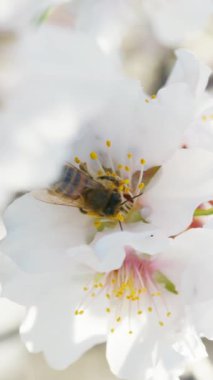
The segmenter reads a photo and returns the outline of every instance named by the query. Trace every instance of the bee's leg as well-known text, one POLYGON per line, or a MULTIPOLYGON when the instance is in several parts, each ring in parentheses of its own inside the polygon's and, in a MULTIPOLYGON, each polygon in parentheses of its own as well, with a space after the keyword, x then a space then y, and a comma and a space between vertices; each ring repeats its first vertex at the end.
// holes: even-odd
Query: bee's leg
POLYGON ((121 222, 119 220, 119 224, 121 231, 123 231, 123 227, 121 222))
POLYGON ((80 212, 84 214, 87 214, 87 211, 82 208, 79 208, 80 212))

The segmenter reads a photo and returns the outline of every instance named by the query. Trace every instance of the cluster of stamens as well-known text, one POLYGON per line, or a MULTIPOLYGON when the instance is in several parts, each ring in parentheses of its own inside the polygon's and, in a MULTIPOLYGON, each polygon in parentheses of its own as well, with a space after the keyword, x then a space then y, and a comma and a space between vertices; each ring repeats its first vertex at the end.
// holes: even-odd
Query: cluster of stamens
POLYGON ((128 316, 128 334, 133 334, 132 324, 133 318, 147 318, 153 311, 158 322, 159 326, 163 327, 167 318, 171 317, 171 311, 169 311, 166 302, 166 290, 158 282, 155 278, 155 275, 158 271, 158 266, 155 261, 147 255, 140 257, 134 252, 128 251, 121 267, 108 273, 99 273, 95 275, 92 282, 88 285, 82 288, 86 295, 75 312, 76 317, 84 314, 87 309, 91 306, 91 300, 97 299, 101 296, 107 300, 107 304, 105 311, 109 316, 110 322, 110 330, 113 334, 116 330, 116 326, 120 323, 128 316))

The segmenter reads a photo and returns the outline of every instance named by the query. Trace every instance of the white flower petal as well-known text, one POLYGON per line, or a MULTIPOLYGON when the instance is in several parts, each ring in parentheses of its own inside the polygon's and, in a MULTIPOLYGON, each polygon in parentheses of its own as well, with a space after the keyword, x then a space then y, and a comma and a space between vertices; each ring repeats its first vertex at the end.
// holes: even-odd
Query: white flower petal
POLYGON ((6 230, 5 225, 1 217, 0 218, 0 240, 2 240, 6 235, 6 230))
POLYGON ((199 331, 201 337, 205 337, 210 340, 213 340, 213 330, 212 326, 213 314, 213 301, 212 299, 210 300, 205 302, 192 305, 190 309, 190 313, 191 319, 196 327, 197 331, 199 331))
POLYGON ((114 0, 72 0, 70 7, 75 19, 75 27, 76 27, 92 35, 96 40, 99 45, 104 51, 109 52, 116 48, 120 48, 121 43, 123 38, 136 17, 136 13, 134 11, 134 5, 131 0, 119 1, 114 2, 114 0))
POLYGON ((185 267, 184 275, 182 279, 182 292, 186 300, 191 304, 211 300, 212 296, 213 276, 213 272, 211 263, 213 259, 212 253, 213 247, 213 236, 212 231, 205 228, 200 229, 192 229, 177 237, 174 247, 175 248, 177 256, 179 251, 186 264, 185 267))
POLYGON ((10 259, 1 253, 0 258, 1 267, 0 270, 0 274, 2 285, 2 296, 6 297, 21 305, 30 306, 33 304, 36 304, 37 300, 41 297, 45 289, 51 289, 56 286, 63 283, 63 274, 55 275, 49 273, 35 274, 24 272, 10 259))
POLYGON ((144 9, 147 13, 156 36, 162 43, 172 47, 178 44, 183 40, 203 27, 207 21, 208 18, 213 11, 212 0, 173 0, 174 1, 166 0, 145 0, 144 9))
POLYGON ((75 316, 74 311, 77 301, 80 302, 80 296, 79 289, 75 287, 71 291, 67 287, 63 289, 56 288, 46 297, 41 298, 38 303, 34 313, 30 313, 21 328, 21 332, 22 338, 30 352, 43 352, 49 365, 56 369, 63 369, 67 367, 73 362, 77 360, 83 353, 93 346, 104 341, 106 334, 106 321, 97 315, 88 313, 84 316, 75 316))
POLYGON ((168 81, 169 84, 174 83, 181 82, 188 83, 189 86, 193 94, 196 96, 202 95, 207 85, 209 77, 211 73, 211 69, 206 65, 196 58, 194 54, 186 50, 182 49, 178 49, 176 52, 177 60, 168 81))
MULTIPOLYGON (((131 334, 127 333, 130 329, 128 326, 128 317, 118 326, 116 326, 115 332, 109 335, 107 341, 107 359, 109 363, 111 369, 113 373, 119 377, 124 378, 130 378, 134 375, 138 373, 137 378, 142 377, 143 373, 145 373, 147 367, 151 367, 152 363, 151 352, 153 348, 153 342, 151 338, 148 341, 147 336, 148 328, 147 330, 145 322, 138 321, 136 329, 137 333, 135 331, 131 334), (141 333, 141 331, 144 327, 144 334, 141 333), (139 324, 141 324, 141 327, 138 331, 139 324)), ((133 330, 135 326, 135 320, 132 327, 132 323, 131 325, 131 330, 133 330)))
POLYGON ((30 24, 28 23, 34 24, 42 15, 49 7, 54 6, 61 3, 66 2, 66 0, 37 0, 36 2, 33 0, 1 0, 0 5, 0 29, 22 29, 30 24))
POLYGON ((8 208, 5 214, 5 224, 8 231, 7 237, 1 243, 1 250, 14 260, 22 269, 32 272, 55 270, 59 270, 58 266, 63 260, 63 256, 66 250, 75 246, 84 244, 91 232, 89 225, 90 220, 78 211, 80 210, 71 207, 52 205, 35 199, 30 193, 13 202, 8 208))
POLYGON ((141 120, 136 137, 140 143, 141 154, 146 160, 149 166, 160 165, 172 155, 182 144, 182 136, 185 131, 193 120, 195 109, 195 104, 188 87, 185 83, 175 83, 177 84, 172 84, 160 90, 157 95, 157 98, 147 104, 148 103, 143 104, 141 110, 141 120))
POLYGON ((104 236, 98 240, 93 245, 95 252, 99 259, 102 263, 105 271, 109 271, 120 267, 125 257, 125 247, 131 247, 139 252, 148 254, 153 255, 160 252, 169 246, 169 239, 164 236, 160 231, 152 230, 154 231, 150 231, 138 233, 127 232, 125 231, 113 233, 104 236), (105 269, 105 265, 107 266, 105 269))
POLYGON ((134 156, 135 165, 140 162, 139 159, 144 158, 147 163, 147 167, 156 165, 160 165, 173 154, 175 150, 181 146, 184 132, 189 126, 193 120, 195 109, 195 103, 188 86, 183 83, 172 84, 159 91, 156 99, 151 99, 147 104, 145 95, 137 82, 133 81, 119 82, 117 88, 110 102, 102 111, 99 116, 95 118, 78 137, 77 141, 75 141, 72 148, 73 156, 77 155, 84 161, 89 161, 89 153, 92 151, 97 151, 101 157, 104 153, 106 140, 112 140, 111 155, 115 164, 121 163, 126 164, 128 152, 132 152, 134 156), (132 139, 128 138, 131 134, 132 139))
POLYGON ((205 346, 202 341, 199 337, 194 328, 195 327, 188 325, 190 326, 185 326, 185 327, 179 335, 179 341, 178 338, 176 342, 173 346, 181 355, 186 356, 188 360, 193 361, 207 357, 207 354, 205 346))
POLYGON ((210 104, 208 104, 208 98, 207 100, 207 104, 203 107, 201 111, 192 125, 186 132, 184 136, 184 144, 189 148, 198 148, 205 149, 211 152, 213 151, 213 121, 212 117, 213 113, 213 107, 211 98, 210 100, 210 104))
POLYGON ((170 235, 174 235, 186 229, 191 223, 194 211, 200 204, 213 198, 213 155, 207 151, 183 149, 176 152, 174 156, 168 161, 162 167, 154 177, 148 186, 145 190, 142 200, 143 205, 150 208, 150 214, 148 219, 152 224, 161 229, 170 235))
POLYGON ((152 324, 147 325, 140 322, 141 327, 138 335, 133 332, 130 336, 124 325, 119 326, 114 333, 108 336, 107 345, 107 358, 109 362, 111 370, 118 376, 124 378, 149 379, 153 379, 153 374, 160 368, 166 368, 167 372, 172 371, 175 369, 179 368, 179 372, 184 360, 184 358, 172 348, 172 341, 168 332, 163 329, 161 331, 152 324))
POLYGON ((1 193, 27 190, 37 186, 46 186, 58 176, 61 167, 70 154, 70 145, 82 122, 94 116, 105 104, 112 95, 119 82, 124 80, 119 64, 115 60, 104 55, 92 39, 82 33, 52 26, 43 25, 39 28, 31 30, 22 36, 13 47, 10 62, 14 62, 13 83, 10 90, 4 98, 0 114, 1 134, 0 164, 1 180, 1 193))
MULTIPOLYGON (((152 255, 160 252, 168 247, 170 240, 159 231, 152 230, 144 232, 125 232, 125 231, 106 234, 101 234, 90 246, 84 245, 70 249, 67 252, 69 257, 75 262, 92 269, 97 272, 108 272, 120 268, 126 255, 125 247, 131 247, 140 252, 152 255)), ((82 270, 78 265, 77 270, 82 270)))

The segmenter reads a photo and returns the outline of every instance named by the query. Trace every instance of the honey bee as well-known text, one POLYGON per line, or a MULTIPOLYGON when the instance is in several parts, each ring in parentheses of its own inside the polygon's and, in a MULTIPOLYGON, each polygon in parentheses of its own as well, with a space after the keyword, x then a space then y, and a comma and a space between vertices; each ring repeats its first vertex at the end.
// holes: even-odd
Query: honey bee
POLYGON ((132 204, 133 201, 129 194, 121 194, 118 189, 119 181, 114 177, 110 175, 104 175, 100 176, 96 179, 93 178, 84 167, 78 168, 70 164, 66 164, 60 179, 48 189, 35 194, 37 198, 46 202, 59 205, 74 206, 79 208, 82 213, 83 213, 100 217, 114 218, 120 211, 124 211, 123 206, 127 203, 132 204))

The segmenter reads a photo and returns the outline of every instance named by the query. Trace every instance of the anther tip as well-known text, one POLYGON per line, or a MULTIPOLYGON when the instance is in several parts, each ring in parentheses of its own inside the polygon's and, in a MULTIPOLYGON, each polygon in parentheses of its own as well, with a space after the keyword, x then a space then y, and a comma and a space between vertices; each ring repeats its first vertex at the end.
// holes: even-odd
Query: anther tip
POLYGON ((74 159, 74 160, 76 164, 80 164, 81 161, 80 161, 79 157, 76 156, 74 159))
POLYGON ((93 160, 97 160, 98 158, 98 157, 97 153, 93 151, 93 152, 90 153, 90 158, 93 160))

